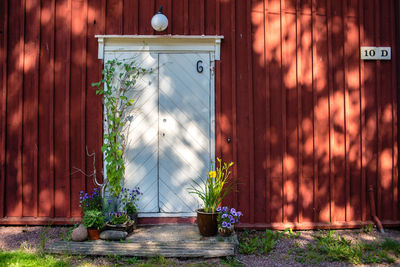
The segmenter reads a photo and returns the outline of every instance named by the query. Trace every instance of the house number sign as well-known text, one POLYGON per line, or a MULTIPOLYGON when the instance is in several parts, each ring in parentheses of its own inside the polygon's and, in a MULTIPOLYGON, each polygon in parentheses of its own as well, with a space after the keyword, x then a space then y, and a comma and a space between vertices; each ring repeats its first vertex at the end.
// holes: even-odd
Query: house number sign
POLYGON ((361 59, 364 60, 391 60, 391 47, 382 47, 364 46, 366 47, 361 47, 361 59))

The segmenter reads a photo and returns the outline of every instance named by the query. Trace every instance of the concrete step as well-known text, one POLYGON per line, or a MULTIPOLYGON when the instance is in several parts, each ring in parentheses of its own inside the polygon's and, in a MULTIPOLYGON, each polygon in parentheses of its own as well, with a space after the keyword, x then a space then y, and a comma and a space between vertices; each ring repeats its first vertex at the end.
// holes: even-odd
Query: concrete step
POLYGON ((230 256, 234 255, 236 247, 238 243, 236 234, 230 237, 202 237, 198 232, 196 225, 160 225, 148 227, 140 227, 124 241, 105 241, 101 240, 81 242, 56 241, 46 247, 46 251, 50 253, 80 255, 101 255, 105 256, 112 255, 146 257, 151 257, 161 255, 165 257, 186 258, 195 258, 202 257, 206 258, 230 256))

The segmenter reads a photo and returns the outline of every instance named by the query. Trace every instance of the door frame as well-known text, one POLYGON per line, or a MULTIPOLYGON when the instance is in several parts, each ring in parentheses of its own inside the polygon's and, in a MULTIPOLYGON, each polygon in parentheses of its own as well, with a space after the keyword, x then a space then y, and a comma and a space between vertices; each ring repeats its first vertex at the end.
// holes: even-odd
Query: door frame
MULTIPOLYGON (((98 59, 104 60, 106 54, 124 53, 136 53, 145 52, 161 54, 162 53, 209 53, 210 55, 210 125, 211 129, 210 138, 210 150, 211 158, 215 160, 215 141, 216 137, 215 128, 215 60, 220 60, 220 47, 223 36, 195 36, 173 35, 95 35, 98 40, 98 59)), ((139 217, 190 217, 195 216, 195 213, 140 213, 139 217)), ((106 175, 103 176, 106 180, 106 175)))

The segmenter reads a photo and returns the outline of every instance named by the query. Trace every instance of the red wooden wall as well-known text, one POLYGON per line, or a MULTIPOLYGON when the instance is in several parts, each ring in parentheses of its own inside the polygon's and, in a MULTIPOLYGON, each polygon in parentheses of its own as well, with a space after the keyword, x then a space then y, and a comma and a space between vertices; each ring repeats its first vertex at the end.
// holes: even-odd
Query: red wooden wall
POLYGON ((217 155, 235 162, 234 175, 241 178, 237 191, 225 201, 245 213, 242 226, 282 228, 288 226, 301 228, 324 227, 352 227, 361 225, 370 219, 367 187, 373 184, 378 216, 388 225, 399 224, 398 167, 397 94, 399 71, 399 4, 393 0, 116 0, 0 0, 0 224, 26 224, 69 223, 79 216, 79 190, 91 190, 93 183, 75 168, 92 173, 92 162, 85 154, 85 147, 97 154, 97 170, 101 171, 100 148, 102 141, 102 105, 90 84, 100 79, 101 63, 97 58, 97 41, 94 34, 155 34, 150 25, 150 19, 161 4, 169 20, 169 26, 163 34, 222 35, 221 61, 217 62, 216 83, 217 155), (360 46, 392 46, 392 61, 359 61, 360 46))

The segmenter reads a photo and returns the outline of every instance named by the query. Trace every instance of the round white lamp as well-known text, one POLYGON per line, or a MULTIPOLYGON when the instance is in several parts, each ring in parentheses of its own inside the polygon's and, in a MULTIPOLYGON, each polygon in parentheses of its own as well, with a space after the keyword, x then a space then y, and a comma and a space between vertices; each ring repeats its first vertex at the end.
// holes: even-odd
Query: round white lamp
POLYGON ((154 30, 159 31, 163 31, 167 28, 168 24, 168 20, 166 16, 162 13, 162 6, 161 6, 158 12, 152 17, 151 24, 154 30))

